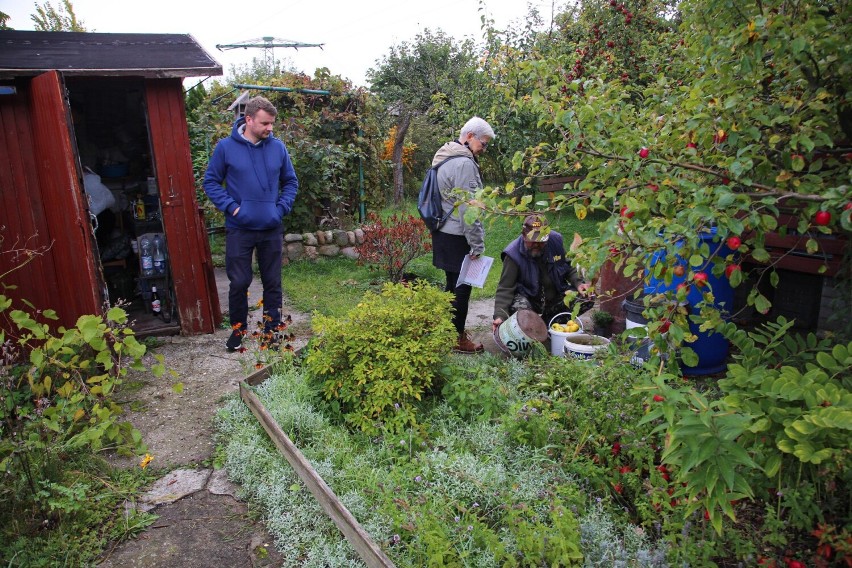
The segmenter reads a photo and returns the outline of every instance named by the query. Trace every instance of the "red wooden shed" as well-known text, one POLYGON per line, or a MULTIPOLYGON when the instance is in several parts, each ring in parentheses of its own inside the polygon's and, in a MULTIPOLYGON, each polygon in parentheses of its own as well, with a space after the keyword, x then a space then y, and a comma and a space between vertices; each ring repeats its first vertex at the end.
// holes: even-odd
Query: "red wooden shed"
POLYGON ((14 299, 26 299, 39 309, 55 309, 63 326, 72 326, 80 315, 100 313, 110 305, 124 304, 139 334, 212 333, 222 319, 204 221, 196 197, 184 103, 182 78, 221 75, 222 68, 190 35, 8 31, 0 31, 0 254, 0 284, 17 286, 4 292, 14 299), (154 286, 161 299, 160 314, 151 303, 154 286), (24 261, 21 251, 37 251, 25 265, 9 272, 24 261))

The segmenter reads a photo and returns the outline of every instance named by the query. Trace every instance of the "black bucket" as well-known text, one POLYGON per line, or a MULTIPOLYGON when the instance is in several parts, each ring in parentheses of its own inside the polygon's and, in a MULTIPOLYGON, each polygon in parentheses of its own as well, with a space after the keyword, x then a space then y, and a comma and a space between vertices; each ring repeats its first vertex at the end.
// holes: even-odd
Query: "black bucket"
POLYGON ((625 328, 628 330, 637 327, 643 327, 647 325, 648 321, 642 314, 645 308, 643 298, 641 297, 635 300, 625 299, 621 306, 626 314, 625 319, 625 328))

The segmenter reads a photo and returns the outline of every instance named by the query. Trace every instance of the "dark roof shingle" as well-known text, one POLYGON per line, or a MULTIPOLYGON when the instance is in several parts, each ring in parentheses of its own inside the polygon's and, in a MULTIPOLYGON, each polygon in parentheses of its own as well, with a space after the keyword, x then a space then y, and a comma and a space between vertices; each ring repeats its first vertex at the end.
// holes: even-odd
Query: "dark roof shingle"
POLYGON ((78 32, 52 32, 0 30, 0 78, 35 75, 51 70, 57 70, 69 75, 140 76, 154 78, 222 75, 222 66, 189 34, 90 33, 78 32))

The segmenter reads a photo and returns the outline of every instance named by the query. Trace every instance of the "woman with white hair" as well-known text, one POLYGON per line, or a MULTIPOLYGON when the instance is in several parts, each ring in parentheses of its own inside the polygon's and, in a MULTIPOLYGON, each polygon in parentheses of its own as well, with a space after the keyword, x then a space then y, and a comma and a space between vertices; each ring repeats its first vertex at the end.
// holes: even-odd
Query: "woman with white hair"
POLYGON ((444 215, 452 211, 447 220, 432 236, 434 266, 444 271, 446 275, 446 290, 454 293, 453 308, 453 322, 458 333, 458 341, 454 350, 461 353, 475 353, 483 351, 483 346, 471 340, 465 328, 471 289, 469 285, 457 285, 462 263, 466 255, 475 260, 484 252, 484 230, 480 219, 468 224, 464 219, 466 205, 462 204, 455 208, 457 198, 450 194, 455 188, 467 191, 471 197, 479 189, 483 187, 478 161, 478 157, 484 152, 495 135, 490 125, 480 117, 473 117, 462 127, 459 138, 443 145, 435 154, 432 164, 434 166, 451 157, 463 157, 468 159, 450 159, 438 169, 438 183, 443 199, 442 203, 444 215))

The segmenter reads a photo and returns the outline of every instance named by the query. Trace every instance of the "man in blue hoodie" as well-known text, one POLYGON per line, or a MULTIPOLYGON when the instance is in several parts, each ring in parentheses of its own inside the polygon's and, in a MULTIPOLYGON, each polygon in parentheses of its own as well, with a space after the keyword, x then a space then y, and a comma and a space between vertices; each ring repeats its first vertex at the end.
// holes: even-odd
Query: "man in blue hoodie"
POLYGON ((218 143, 208 165, 203 186, 210 200, 225 216, 226 240, 226 270, 229 281, 229 315, 233 330, 225 345, 230 352, 238 349, 246 332, 248 312, 247 292, 252 280, 252 256, 256 252, 263 288, 264 331, 273 336, 281 324, 282 289, 281 280, 283 241, 283 217, 290 213, 298 190, 298 181, 285 144, 271 134, 278 110, 265 98, 258 96, 246 103, 245 115, 235 122, 231 135, 218 143))

